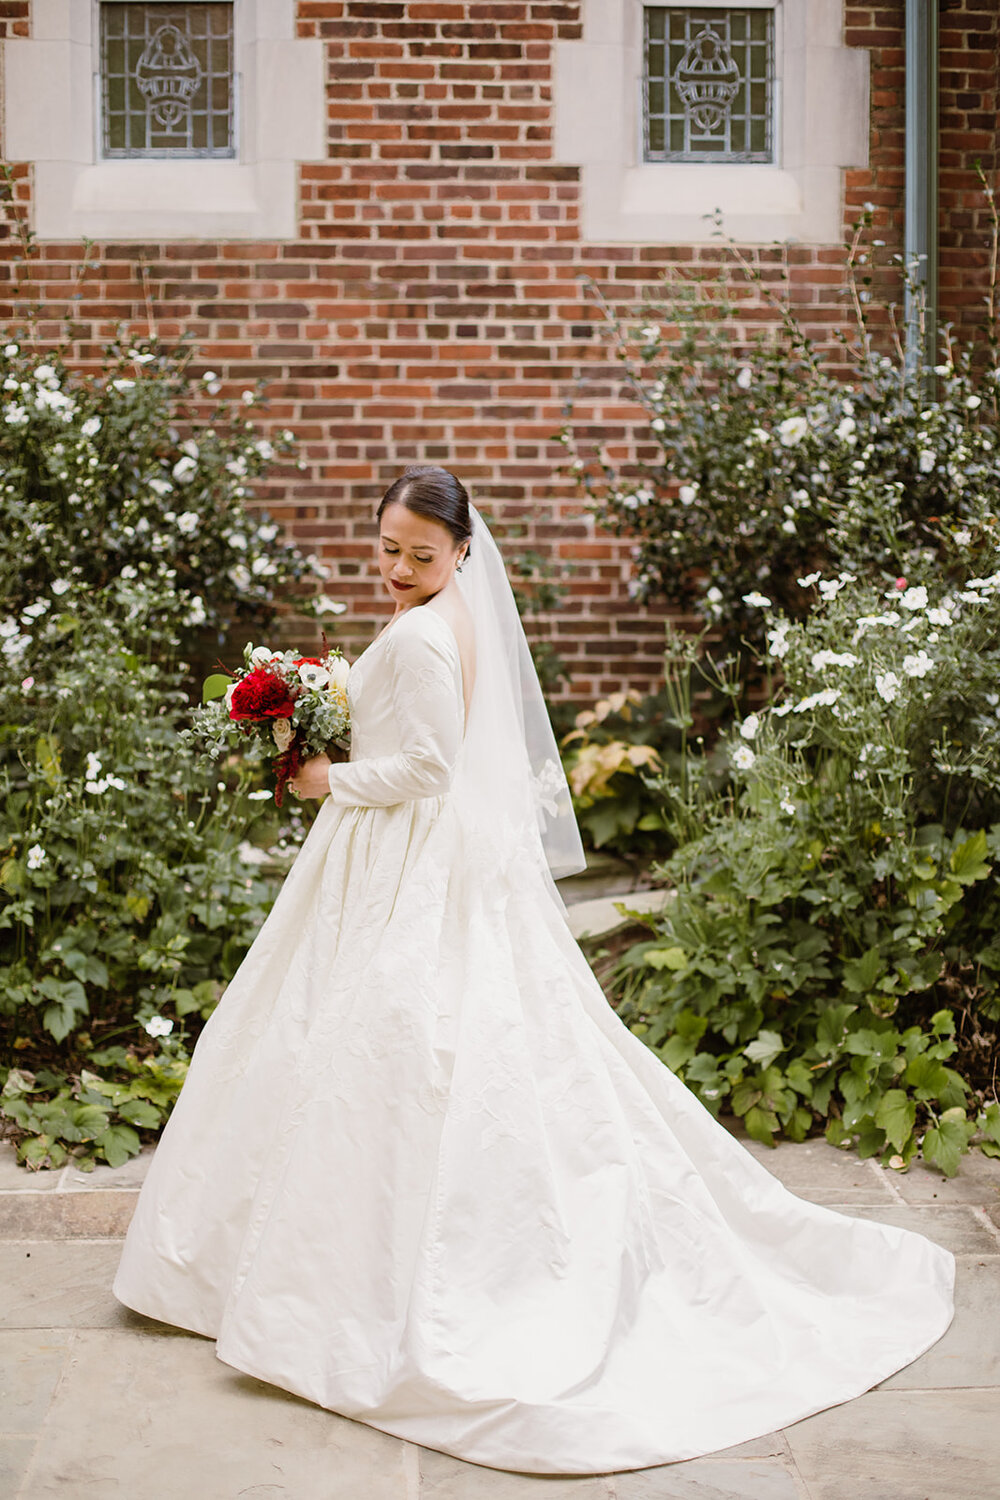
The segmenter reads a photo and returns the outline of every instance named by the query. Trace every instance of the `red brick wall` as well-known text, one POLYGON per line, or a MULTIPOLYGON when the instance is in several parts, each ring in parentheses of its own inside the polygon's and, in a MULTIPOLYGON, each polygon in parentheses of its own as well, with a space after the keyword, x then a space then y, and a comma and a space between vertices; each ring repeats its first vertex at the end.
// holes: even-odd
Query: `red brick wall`
MULTIPOLYGON (((661 619, 627 600, 628 546, 594 532, 570 484, 555 474, 563 451, 550 440, 582 373, 588 373, 580 417, 603 429, 613 451, 630 452, 637 413, 621 397, 580 278, 588 275, 617 304, 635 298, 669 265, 715 267, 718 250, 582 244, 579 232, 579 171, 552 158, 552 47, 580 35, 579 0, 471 3, 467 0, 298 0, 299 33, 324 40, 328 61, 328 160, 301 169, 301 234, 295 243, 100 244, 74 314, 85 330, 73 353, 85 365, 119 319, 141 334, 152 309, 162 337, 188 332, 233 394, 260 376, 268 382, 275 426, 290 426, 302 437, 307 467, 277 476, 267 497, 272 511, 306 547, 319 551, 337 572, 329 591, 352 605, 341 638, 358 647, 386 607, 370 557, 372 504, 401 467, 414 460, 442 462, 459 472, 482 504, 505 519, 525 518, 531 539, 571 572, 568 604, 541 625, 569 663, 574 698, 656 679, 661 619)), ((967 330, 980 314, 989 244, 973 161, 996 175, 998 14, 994 0, 942 0, 942 312, 967 330)), ((865 202, 873 203, 886 258, 902 247, 904 0, 845 4, 846 39, 873 55, 871 167, 845 174, 845 229, 865 202)), ((846 320, 838 246, 797 246, 787 254, 790 295, 803 322, 821 339, 846 320)), ((32 278, 48 309, 41 336, 56 339, 81 247, 42 244, 32 278)), ((24 32, 26 4, 0 4, 0 27, 24 32)), ((770 279, 782 272, 778 252, 761 256, 770 279)), ((751 298, 741 316, 747 324, 767 315, 751 298)), ((19 192, 28 195, 31 173, 19 166, 19 192)), ((0 296, 0 318, 11 314, 10 294, 0 296)))

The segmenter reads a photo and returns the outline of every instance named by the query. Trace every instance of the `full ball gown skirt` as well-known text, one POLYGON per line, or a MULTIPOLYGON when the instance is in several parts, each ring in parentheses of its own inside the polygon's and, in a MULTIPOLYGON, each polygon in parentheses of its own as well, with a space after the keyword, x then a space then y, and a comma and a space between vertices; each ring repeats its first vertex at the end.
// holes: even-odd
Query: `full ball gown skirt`
POLYGON ((219 1357, 231 1366, 399 1437, 488 1466, 540 1473, 601 1473, 691 1458, 771 1431, 863 1392, 913 1360, 943 1334, 952 1317, 953 1256, 921 1236, 798 1200, 747 1153, 611 1010, 571 935, 538 848, 497 837, 491 853, 447 791, 462 737, 462 674, 449 625, 427 606, 405 611, 352 668, 353 762, 333 769, 331 789, 265 924, 198 1043, 185 1087, 150 1166, 113 1289, 120 1300, 144 1314, 216 1338, 219 1357))

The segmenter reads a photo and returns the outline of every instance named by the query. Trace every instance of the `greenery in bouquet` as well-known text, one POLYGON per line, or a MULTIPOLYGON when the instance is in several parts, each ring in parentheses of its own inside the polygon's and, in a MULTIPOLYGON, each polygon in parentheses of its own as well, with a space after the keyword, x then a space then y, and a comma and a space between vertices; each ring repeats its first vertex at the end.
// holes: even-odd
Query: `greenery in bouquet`
POLYGON ((775 685, 774 697, 719 742, 713 756, 728 762, 729 787, 692 774, 688 799, 664 796, 660 811, 678 846, 659 872, 674 889, 650 937, 629 951, 620 974, 621 1014, 712 1109, 740 1116, 753 1137, 772 1144, 780 1134, 798 1140, 822 1123, 829 1139, 904 1169, 917 1153, 948 1174, 971 1144, 1000 1156, 1000 1110, 995 1093, 1000 1015, 1000 903, 994 873, 1000 854, 1000 571, 950 584, 915 584, 903 577, 881 583, 813 573, 794 582, 812 606, 804 621, 790 620, 761 595, 755 602, 766 647, 760 669, 775 685))
POLYGON ((233 674, 216 673, 205 681, 203 692, 204 704, 193 716, 192 737, 214 759, 235 745, 247 749, 248 743, 270 758, 276 780, 275 802, 281 808, 286 783, 296 776, 304 760, 328 750, 335 743, 342 744, 349 729, 349 708, 346 689, 349 666, 340 651, 329 649, 323 658, 301 656, 291 651, 277 652, 247 643, 243 669, 233 674))

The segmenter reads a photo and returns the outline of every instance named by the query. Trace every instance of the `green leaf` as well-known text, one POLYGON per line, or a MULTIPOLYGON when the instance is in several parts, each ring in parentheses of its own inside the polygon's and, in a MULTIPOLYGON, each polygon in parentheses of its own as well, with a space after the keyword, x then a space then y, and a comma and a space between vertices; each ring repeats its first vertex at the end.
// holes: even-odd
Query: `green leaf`
POLYGON ((916 1116, 916 1104, 900 1089, 890 1089, 882 1096, 875 1113, 875 1122, 885 1133, 887 1139, 897 1153, 902 1151, 914 1127, 916 1116))
POLYGON ((667 969, 674 971, 679 971, 685 968, 689 961, 688 955, 683 948, 676 946, 666 948, 654 948, 647 950, 644 956, 644 961, 647 966, 659 970, 667 969))
POLYGON ((950 1111, 940 1119, 939 1125, 930 1127, 924 1134, 922 1150, 925 1160, 937 1167, 947 1176, 953 1176, 958 1172, 961 1155, 968 1149, 969 1132, 965 1123, 955 1118, 949 1118, 950 1111))
POLYGON ((202 704, 222 698, 235 680, 227 674, 215 673, 206 678, 203 683, 202 692, 202 704))
POLYGON ((754 1139, 770 1147, 776 1147, 775 1133, 779 1126, 778 1118, 774 1113, 756 1105, 749 1108, 743 1118, 747 1133, 754 1139))
POLYGON ((57 787, 61 778, 61 753, 58 739, 53 735, 40 735, 36 742, 36 758, 45 780, 53 790, 57 787))
POLYGON ((126 1125, 113 1125, 96 1138, 95 1144, 112 1167, 123 1165, 129 1158, 138 1154, 141 1148, 141 1141, 135 1130, 126 1125))
POLYGON ((849 992, 862 994, 872 989, 886 968, 877 947, 871 947, 860 958, 849 960, 844 964, 843 973, 844 986, 849 992))
POLYGON ((779 1033, 764 1029, 759 1032, 757 1037, 744 1048, 744 1055, 751 1061, 766 1069, 784 1049, 785 1045, 783 1038, 779 1033))
POLYGON ((990 865, 983 860, 988 848, 986 832, 981 828, 967 840, 952 851, 949 862, 950 868, 956 879, 963 884, 969 884, 985 878, 990 872, 990 865))

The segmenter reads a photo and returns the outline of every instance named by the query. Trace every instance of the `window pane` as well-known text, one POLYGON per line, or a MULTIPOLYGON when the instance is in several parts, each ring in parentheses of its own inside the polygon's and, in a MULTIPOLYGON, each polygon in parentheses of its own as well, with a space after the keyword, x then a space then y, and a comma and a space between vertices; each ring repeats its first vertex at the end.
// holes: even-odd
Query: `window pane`
POLYGON ((159 3, 155 0, 138 3, 106 3, 100 4, 102 127, 104 156, 235 156, 233 1, 205 3, 159 3))
POLYGON ((645 156, 647 160, 688 161, 773 161, 774 15, 772 8, 699 8, 676 6, 647 6, 644 11, 646 32, 644 53, 645 156))

